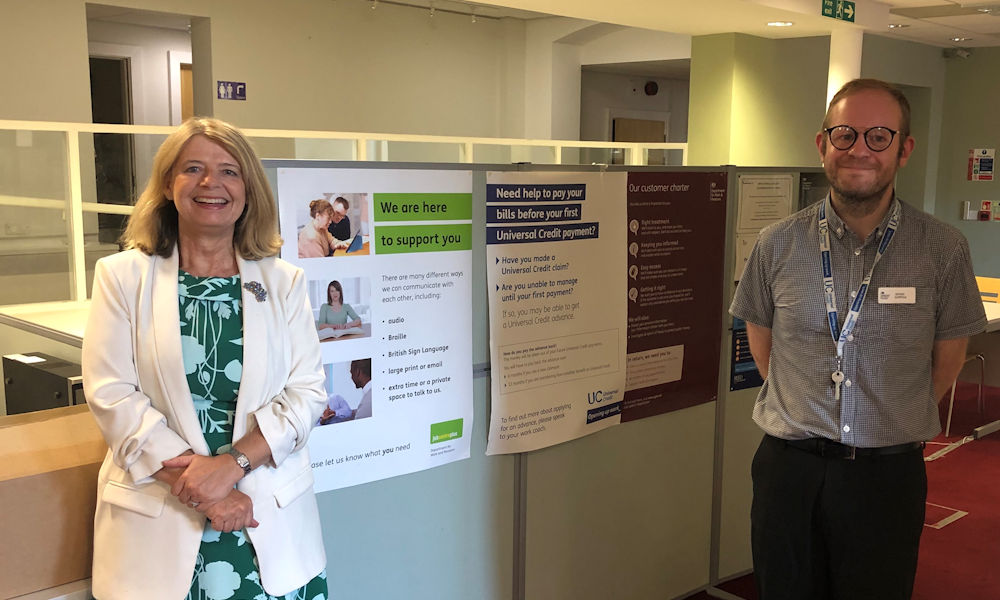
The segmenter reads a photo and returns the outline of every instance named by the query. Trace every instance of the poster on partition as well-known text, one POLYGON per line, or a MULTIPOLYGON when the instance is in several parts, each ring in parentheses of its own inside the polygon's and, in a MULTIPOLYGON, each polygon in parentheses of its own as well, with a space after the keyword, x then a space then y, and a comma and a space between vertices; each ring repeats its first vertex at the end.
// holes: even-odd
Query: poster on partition
POLYGON ((305 163, 301 166, 276 168, 276 181, 284 259, 303 268, 321 347, 328 406, 309 440, 317 493, 425 469, 469 457, 473 414, 471 306, 471 172, 326 168, 305 163))
POLYGON ((795 175, 788 173, 775 174, 777 173, 753 174, 739 174, 737 233, 758 234, 761 229, 793 213, 793 186, 795 175))
MULTIPOLYGON (((793 204, 793 186, 796 175, 789 173, 745 173, 738 176, 736 241, 734 250, 733 281, 739 281, 760 232, 763 228, 791 214, 797 209, 793 204)), ((825 174, 805 174, 801 180, 800 198, 811 199, 818 194, 821 199, 825 194, 825 174)))
POLYGON ((727 191, 727 172, 631 172, 628 176, 628 235, 627 280, 628 315, 627 378, 621 420, 626 422, 713 401, 717 399, 723 311, 723 283, 721 275, 724 263, 727 191))
POLYGON ((731 352, 730 363, 730 391, 759 387, 763 384, 763 380, 750 351, 749 340, 745 320, 733 317, 732 322, 731 352))
POLYGON ((625 379, 626 298, 621 292, 625 285, 626 227, 624 212, 626 173, 493 173, 487 173, 487 280, 489 292, 492 405, 487 454, 513 453, 533 450, 574 439, 619 423, 625 379))

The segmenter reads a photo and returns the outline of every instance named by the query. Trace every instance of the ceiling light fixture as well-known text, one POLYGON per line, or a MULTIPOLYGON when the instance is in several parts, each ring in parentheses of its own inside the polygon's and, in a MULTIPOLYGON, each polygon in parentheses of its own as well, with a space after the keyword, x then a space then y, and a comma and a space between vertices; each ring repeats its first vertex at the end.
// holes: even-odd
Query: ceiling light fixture
POLYGON ((794 23, 789 21, 773 21, 767 23, 767 26, 772 27, 790 27, 794 25, 794 23))
POLYGON ((435 14, 435 10, 434 1, 430 0, 429 7, 429 14, 430 18, 434 18, 435 14))
POLYGON ((370 0, 370 9, 373 10, 373 11, 377 9, 377 0, 370 0))
POLYGON ((984 8, 979 8, 978 7, 977 12, 988 14, 993 13, 995 9, 991 7, 986 7, 984 8))
POLYGON ((908 27, 911 25, 899 23, 891 23, 887 25, 889 29, 899 29, 908 27))
POLYGON ((956 36, 949 39, 953 42, 963 42, 972 40, 972 38, 962 37, 956 36))

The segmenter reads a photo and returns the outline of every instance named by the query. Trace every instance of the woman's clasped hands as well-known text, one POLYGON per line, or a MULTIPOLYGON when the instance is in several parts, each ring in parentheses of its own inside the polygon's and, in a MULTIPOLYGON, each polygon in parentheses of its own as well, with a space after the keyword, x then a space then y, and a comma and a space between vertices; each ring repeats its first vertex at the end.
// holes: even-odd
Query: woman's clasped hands
POLYGON ((260 524, 253 516, 253 506, 250 498, 235 488, 236 483, 243 477, 243 471, 229 455, 203 456, 191 453, 186 453, 162 462, 165 471, 177 476, 172 478, 171 492, 180 502, 205 515, 211 522, 213 529, 224 532, 240 530, 246 527, 256 527, 260 524))

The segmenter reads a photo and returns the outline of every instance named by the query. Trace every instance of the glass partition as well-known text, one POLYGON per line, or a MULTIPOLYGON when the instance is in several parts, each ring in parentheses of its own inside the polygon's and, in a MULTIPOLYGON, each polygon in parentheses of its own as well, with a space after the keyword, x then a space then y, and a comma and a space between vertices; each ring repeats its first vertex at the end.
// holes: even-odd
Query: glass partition
MULTIPOLYGON (((154 155, 173 127, 129 126, 10 121, 0 121, 0 305, 69 300, 90 294, 94 264, 99 258, 118 251, 118 241, 133 206, 149 180, 154 155), (67 157, 79 155, 79 164, 70 170, 67 157)), ((555 141, 541 145, 518 140, 478 138, 437 138, 433 136, 399 136, 406 139, 372 139, 361 133, 358 138, 332 137, 355 134, 316 132, 319 136, 330 134, 330 139, 294 137, 295 132, 245 131, 260 157, 349 161, 363 156, 371 161, 501 164, 625 164, 627 148, 639 148, 639 164, 683 165, 684 150, 656 148, 629 144, 616 148, 588 148, 555 141), (466 156, 466 148, 472 148, 472 157, 466 156)), ((392 137, 381 134, 367 134, 381 138, 392 137)))
POLYGON ((579 163, 570 163, 567 159, 567 149, 563 149, 563 164, 603 164, 607 165, 616 164, 625 164, 625 153, 623 149, 617 148, 573 148, 578 154, 579 163))
POLYGON ((445 143, 398 141, 388 141, 386 142, 376 142, 376 146, 380 149, 380 155, 376 158, 369 154, 369 160, 377 160, 399 162, 431 162, 454 163, 462 162, 462 144, 456 143, 445 143))
POLYGON ((348 161, 357 159, 355 152, 355 140, 347 139, 306 139, 298 138, 294 140, 295 146, 295 158, 304 159, 327 160, 348 161))
POLYGON ((301 158, 297 155, 298 141, 293 138, 271 137, 259 137, 247 136, 252 146, 260 158, 281 159, 290 159, 301 158))
MULTIPOLYGON (((81 188, 82 202, 119 207, 133 206, 143 190, 150 176, 153 157, 167 135, 118 133, 100 133, 80 132, 79 137, 81 188)), ((116 246, 127 219, 127 211, 109 208, 109 212, 85 213, 83 221, 85 248, 97 244, 116 246)), ((85 211, 94 209, 85 207, 85 211)))
POLYGON ((684 149, 642 149, 643 157, 642 164, 647 165, 684 166, 684 149))
POLYGON ((0 130, 0 305, 70 299, 70 257, 68 247, 67 199, 68 195, 66 134, 62 132, 19 130, 0 130))
POLYGON ((555 146, 539 146, 475 143, 473 151, 473 162, 484 164, 507 164, 520 162, 538 164, 557 164, 555 146))

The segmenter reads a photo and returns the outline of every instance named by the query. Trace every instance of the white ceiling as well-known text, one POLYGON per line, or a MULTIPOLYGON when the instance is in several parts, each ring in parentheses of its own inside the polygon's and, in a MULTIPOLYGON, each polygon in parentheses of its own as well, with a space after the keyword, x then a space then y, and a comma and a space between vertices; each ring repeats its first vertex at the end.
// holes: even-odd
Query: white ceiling
MULTIPOLYGON (((692 35, 738 32, 769 38, 803 37, 830 34, 833 30, 843 28, 861 29, 867 32, 943 47, 972 47, 1000 46, 1000 0, 985 1, 933 0, 855 0, 855 23, 849 23, 822 16, 822 0, 636 0, 477 0, 477 4, 549 14, 692 35), (770 21, 789 21, 795 23, 792 27, 776 28, 766 26, 770 21), (889 24, 905 25, 901 28, 890 29, 889 24), (955 37, 968 39, 955 42, 955 37)), ((404 0, 413 4, 419 0, 404 0)))
POLYGON ((585 71, 611 73, 636 77, 665 79, 688 80, 690 76, 690 59, 676 59, 672 60, 648 61, 621 63, 605 63, 594 65, 585 65, 581 68, 585 71))
MULTIPOLYGON (((782 38, 827 35, 837 29, 860 29, 866 32, 938 46, 971 48, 1000 45, 1000 0, 985 1, 933 0, 855 0, 855 24, 821 16, 822 0, 617 0, 479 0, 472 2, 457 0, 375 0, 381 4, 413 6, 415 10, 430 10, 431 5, 438 11, 468 15, 474 13, 481 19, 512 18, 530 20, 555 15, 690 35, 738 32, 769 38, 782 38), (790 21, 795 25, 779 28, 766 26, 769 21, 790 21), (890 23, 904 26, 891 30, 890 23), (956 42, 951 38, 968 38, 956 42)), ((89 4, 86 11, 89 19, 186 30, 190 21, 187 16, 89 4)), ((318 2, 371 2, 371 0, 314 0, 318 2)))
POLYGON ((92 4, 87 3, 86 8, 87 20, 102 21, 134 25, 186 31, 190 29, 190 17, 185 15, 147 11, 120 7, 92 4))

